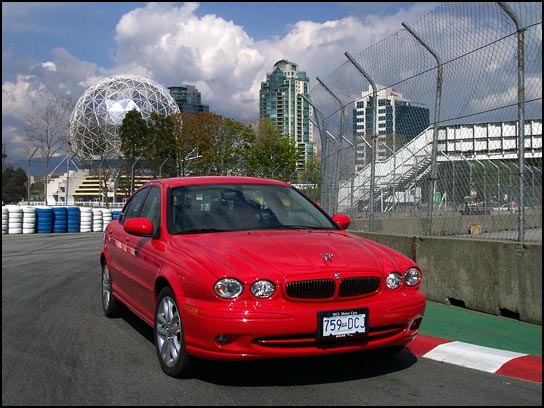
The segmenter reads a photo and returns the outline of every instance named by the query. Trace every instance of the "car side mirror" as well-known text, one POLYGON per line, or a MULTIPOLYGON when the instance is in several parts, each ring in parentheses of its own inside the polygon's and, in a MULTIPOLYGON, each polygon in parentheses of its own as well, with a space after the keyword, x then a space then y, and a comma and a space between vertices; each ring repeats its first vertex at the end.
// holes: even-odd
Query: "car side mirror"
POLYGON ((123 227, 126 232, 133 235, 142 236, 152 236, 154 232, 154 226, 152 221, 146 218, 132 218, 124 222, 123 227))
POLYGON ((339 213, 338 214, 334 214, 332 218, 342 229, 346 229, 350 226, 351 222, 351 220, 349 216, 345 214, 339 213))

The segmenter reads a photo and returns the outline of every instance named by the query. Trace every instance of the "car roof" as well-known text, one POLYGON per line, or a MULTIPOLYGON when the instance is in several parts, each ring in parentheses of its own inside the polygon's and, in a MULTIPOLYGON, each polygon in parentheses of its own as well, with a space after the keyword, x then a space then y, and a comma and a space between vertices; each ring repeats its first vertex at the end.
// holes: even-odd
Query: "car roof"
POLYGON ((187 177, 177 177, 158 179, 152 180, 144 184, 142 187, 159 184, 163 185, 166 187, 176 187, 192 185, 221 184, 260 184, 279 185, 291 187, 291 184, 283 181, 271 179, 245 176, 189 176, 187 177))

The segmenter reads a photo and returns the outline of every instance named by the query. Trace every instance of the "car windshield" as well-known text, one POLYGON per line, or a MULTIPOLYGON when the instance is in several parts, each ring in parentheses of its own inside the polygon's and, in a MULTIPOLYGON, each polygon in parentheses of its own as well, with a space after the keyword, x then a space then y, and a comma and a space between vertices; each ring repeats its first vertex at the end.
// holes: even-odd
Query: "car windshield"
POLYGON ((177 234, 227 231, 275 229, 338 229, 337 225, 307 198, 295 189, 284 186, 263 184, 209 184, 178 187, 169 189, 168 199, 167 223, 170 234, 177 234))

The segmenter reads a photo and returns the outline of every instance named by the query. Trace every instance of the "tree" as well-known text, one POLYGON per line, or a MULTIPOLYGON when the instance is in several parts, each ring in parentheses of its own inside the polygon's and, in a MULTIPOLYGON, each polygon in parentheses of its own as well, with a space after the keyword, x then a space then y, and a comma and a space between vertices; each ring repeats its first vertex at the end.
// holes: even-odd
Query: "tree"
POLYGON ((212 135, 212 139, 205 150, 202 151, 203 158, 201 162, 208 168, 208 173, 216 175, 224 175, 245 174, 246 170, 246 159, 251 151, 251 147, 255 140, 255 134, 251 127, 225 117, 220 123, 220 125, 212 135))
POLYGON ((149 137, 149 145, 144 154, 149 163, 156 166, 155 176, 166 177, 171 177, 177 175, 176 166, 176 133, 179 129, 182 118, 180 113, 176 113, 169 116, 162 116, 155 112, 152 112, 148 121, 149 137))
POLYGON ((305 162, 304 168, 301 172, 300 177, 300 182, 305 186, 302 190, 305 194, 309 196, 313 201, 319 202, 320 196, 320 162, 319 158, 315 157, 306 163, 305 162))
POLYGON ((291 174, 296 170, 299 153, 295 143, 289 135, 282 136, 281 132, 273 122, 267 118, 261 118, 258 125, 258 130, 255 141, 248 156, 248 171, 256 175, 260 176, 280 179, 289 181, 291 174))
POLYGON ((2 171, 4 170, 5 166, 5 160, 7 157, 8 156, 6 150, 5 145, 6 144, 2 143, 2 171))
POLYGON ((2 200, 3 204, 15 204, 23 201, 27 193, 27 176, 25 171, 21 168, 14 169, 10 163, 2 173, 2 200))
POLYGON ((130 193, 133 193, 134 184, 134 167, 138 159, 143 159, 150 144, 150 131, 146 122, 141 113, 138 110, 134 109, 126 113, 119 129, 119 134, 121 143, 120 147, 120 151, 126 160, 127 171, 130 171, 131 179, 130 193))
POLYGON ((70 95, 55 95, 51 96, 42 96, 43 104, 36 114, 26 114, 24 129, 25 133, 24 140, 32 145, 32 149, 37 148, 41 155, 45 160, 45 173, 46 179, 44 185, 44 200, 47 205, 47 178, 49 174, 49 164, 52 157, 60 153, 68 150, 70 119, 71 112, 74 105, 70 95))
POLYGON ((145 152, 149 145, 149 133, 147 124, 138 110, 134 109, 126 113, 119 129, 119 134, 121 143, 120 148, 121 154, 126 158, 128 162, 132 164, 136 158, 141 158, 145 156, 145 152))

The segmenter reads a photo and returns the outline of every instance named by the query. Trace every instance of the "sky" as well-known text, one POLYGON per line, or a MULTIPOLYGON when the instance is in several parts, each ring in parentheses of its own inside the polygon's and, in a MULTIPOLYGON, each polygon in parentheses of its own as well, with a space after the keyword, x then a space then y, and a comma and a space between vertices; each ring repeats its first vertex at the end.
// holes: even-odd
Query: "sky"
POLYGON ((439 3, 413 2, 243 2, 164 3, 114 2, 2 2, 2 145, 8 156, 6 162, 24 168, 32 149, 23 141, 25 119, 34 112, 38 112, 44 95, 71 94, 75 103, 90 86, 107 77, 119 74, 134 74, 150 79, 164 86, 194 85, 201 92, 203 104, 209 105, 211 112, 246 123, 258 121, 258 101, 260 85, 277 61, 286 59, 297 64, 310 77, 310 90, 316 83, 316 77, 325 77, 346 61, 345 52, 355 55, 382 39, 402 29, 401 22, 412 22, 436 8, 439 3))

